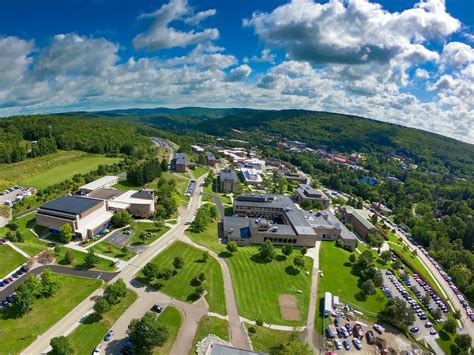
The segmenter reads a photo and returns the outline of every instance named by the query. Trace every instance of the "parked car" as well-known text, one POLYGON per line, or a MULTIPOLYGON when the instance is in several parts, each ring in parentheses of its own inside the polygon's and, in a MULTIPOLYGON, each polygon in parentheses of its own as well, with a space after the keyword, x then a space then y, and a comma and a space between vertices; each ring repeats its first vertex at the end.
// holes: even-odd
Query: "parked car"
POLYGON ((112 330, 111 330, 105 335, 104 340, 106 341, 110 340, 113 335, 114 335, 114 331, 112 330))
POLYGON ((343 343, 344 348, 348 351, 350 350, 350 343, 346 340, 344 340, 343 343))
POLYGON ((419 329, 418 327, 412 327, 411 329, 410 327, 410 332, 415 333, 416 333, 420 330, 419 329))
POLYGON ((103 345, 100 345, 98 346, 94 349, 93 354, 100 354, 103 350, 104 346, 103 348, 103 345))
POLYGON ((353 338, 353 343, 356 349, 359 350, 362 348, 362 344, 360 340, 356 338, 353 338))
POLYGON ((154 306, 153 304, 152 311, 153 311, 157 313, 161 313, 163 310, 164 309, 160 306, 155 304, 154 306))
POLYGON ((336 350, 340 350, 342 349, 342 345, 340 341, 336 339, 335 341, 334 339, 334 342, 336 350))

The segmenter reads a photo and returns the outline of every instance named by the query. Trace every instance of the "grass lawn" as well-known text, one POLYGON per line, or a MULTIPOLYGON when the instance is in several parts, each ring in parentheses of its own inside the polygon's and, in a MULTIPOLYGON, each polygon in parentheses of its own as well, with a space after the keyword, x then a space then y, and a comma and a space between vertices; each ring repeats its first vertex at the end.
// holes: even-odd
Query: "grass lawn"
POLYGON ((177 336, 182 323, 184 322, 184 317, 181 311, 177 308, 172 306, 168 306, 163 312, 163 313, 159 315, 158 319, 162 326, 166 326, 169 332, 169 336, 167 342, 161 347, 154 349, 153 354, 170 354, 172 348, 177 336))
POLYGON ((0 353, 4 354, 13 353, 18 353, 34 341, 40 335, 60 320, 101 285, 101 281, 93 279, 62 275, 55 274, 60 281, 60 288, 52 297, 40 299, 34 303, 33 310, 21 318, 15 318, 9 309, 0 313, 0 353))
POLYGON ((213 185, 205 186, 204 185, 203 191, 206 193, 215 194, 223 203, 224 204, 232 204, 232 202, 231 197, 227 196, 227 194, 219 193, 216 189, 216 180, 211 184, 213 185))
POLYGON ((200 177, 209 172, 209 169, 205 167, 200 166, 196 166, 196 168, 194 169, 190 169, 190 171, 193 177, 196 179, 200 178, 200 177))
POLYGON ((71 346, 74 350, 74 354, 91 354, 97 345, 98 345, 109 330, 118 319, 130 306, 136 299, 137 297, 136 293, 131 290, 127 289, 127 294, 118 305, 113 305, 111 309, 100 317, 95 314, 89 315, 71 334, 67 336, 71 346))
MULTIPOLYGON (((18 229, 20 230, 24 237, 24 242, 21 243, 17 242, 13 243, 31 256, 35 255, 39 253, 48 247, 48 243, 41 240, 33 234, 30 230, 35 227, 35 213, 31 213, 20 218, 16 219, 18 225, 18 229)), ((8 226, 0 227, 0 237, 5 236, 6 232, 10 230, 8 226)))
MULTIPOLYGON (((304 270, 299 272, 293 266, 293 257, 301 253, 296 249, 288 259, 283 256, 279 248, 275 248, 277 252, 276 258, 271 263, 261 263, 256 256, 259 247, 241 247, 234 255, 226 259, 230 267, 240 315, 252 320, 258 318, 267 323, 273 324, 297 326, 304 324, 307 317, 309 304, 311 275, 306 275, 304 270), (300 321, 293 321, 283 320, 281 316, 278 297, 283 294, 295 295, 300 313, 300 321), (302 293, 298 294, 299 289, 302 293)), ((312 259, 305 256, 306 270, 312 270, 312 259)))
MULTIPOLYGON (((100 164, 107 165, 119 162, 121 158, 111 158, 100 155, 82 154, 80 155, 74 154, 72 158, 62 159, 59 164, 47 165, 41 169, 33 169, 30 171, 24 171, 22 179, 16 180, 20 185, 28 187, 45 188, 53 184, 58 183, 71 178, 76 174, 84 174, 96 169, 100 164)), ((40 157, 42 158, 46 158, 50 156, 40 157)), ((39 158, 31 159, 32 161, 39 158)))
MULTIPOLYGON (((227 314, 226 310, 222 274, 220 266, 216 260, 211 257, 209 257, 206 263, 201 263, 202 251, 179 241, 174 243, 154 258, 151 262, 158 265, 160 269, 167 268, 173 269, 172 261, 177 256, 183 257, 184 265, 177 273, 168 280, 160 279, 156 279, 149 284, 153 287, 167 294, 180 300, 191 302, 196 300, 194 293, 195 287, 191 285, 191 280, 202 272, 206 274, 206 279, 203 283, 203 287, 207 290, 206 299, 209 305, 211 312, 215 312, 223 315, 227 314)), ((146 282, 141 271, 138 276, 141 281, 146 282)))
POLYGON ((24 263, 27 259, 8 245, 0 245, 0 277, 1 279, 24 263))
POLYGON ((78 151, 59 151, 55 153, 31 159, 27 159, 20 162, 9 164, 0 164, 0 171, 2 171, 2 176, 0 179, 0 191, 13 185, 17 185, 21 181, 27 179, 32 176, 42 173, 51 168, 76 160, 80 159, 88 154, 78 151))
MULTIPOLYGON (((59 254, 56 255, 56 262, 57 264, 86 269, 84 263, 84 259, 87 254, 77 250, 72 249, 65 247, 60 247, 59 254), (74 260, 71 264, 67 264, 65 257, 68 250, 72 252, 74 256, 74 260)), ((108 271, 112 271, 116 270, 113 261, 99 257, 99 261, 93 269, 98 270, 108 271)))
POLYGON ((217 221, 209 224, 205 231, 200 233, 196 233, 189 230, 184 231, 186 235, 195 242, 206 247, 211 250, 219 254, 220 253, 226 250, 225 246, 219 241, 218 236, 217 225, 217 221))
POLYGON ((124 180, 120 181, 111 187, 121 190, 138 190, 144 187, 135 185, 127 180, 124 180))
POLYGON ((292 333, 284 331, 276 330, 268 328, 251 325, 246 323, 245 325, 248 330, 251 326, 256 329, 256 333, 253 334, 249 332, 249 337, 251 341, 253 346, 253 350, 259 352, 269 352, 274 347, 280 344, 286 344, 288 341, 288 339, 292 333))
POLYGON ((320 252, 320 269, 323 275, 320 274, 318 286, 318 301, 316 307, 316 326, 318 331, 322 331, 322 316, 320 310, 322 306, 324 296, 324 292, 329 291, 338 296, 342 302, 350 304, 360 311, 371 316, 383 309, 387 300, 380 289, 376 287, 376 294, 370 295, 365 298, 359 295, 361 291, 357 285, 358 281, 358 277, 352 274, 352 269, 349 260, 350 252, 337 246, 335 242, 322 242, 320 252))
POLYGON ((166 226, 158 227, 153 223, 140 222, 136 222, 133 226, 134 233, 129 240, 129 244, 134 245, 148 245, 155 241, 168 231, 170 228, 166 226), (152 233, 152 236, 142 241, 139 237, 141 233, 152 233))
POLYGON ((194 354, 196 353, 196 344, 210 334, 213 334, 224 340, 229 341, 229 335, 228 322, 229 321, 215 317, 209 316, 202 319, 199 324, 193 343, 193 347, 191 353, 194 354))
POLYGON ((127 261, 128 260, 137 254, 133 250, 129 249, 127 254, 123 253, 121 249, 111 243, 110 243, 106 241, 103 241, 96 244, 92 247, 91 248, 97 253, 105 255, 110 257, 117 258, 127 261))

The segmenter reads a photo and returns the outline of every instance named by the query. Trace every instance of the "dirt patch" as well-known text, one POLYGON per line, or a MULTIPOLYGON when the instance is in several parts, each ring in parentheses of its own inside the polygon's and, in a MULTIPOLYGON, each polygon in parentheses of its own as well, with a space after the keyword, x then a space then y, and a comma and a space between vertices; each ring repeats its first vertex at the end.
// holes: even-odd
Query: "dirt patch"
POLYGON ((280 308, 281 315, 284 320, 293 321, 299 321, 300 319, 300 312, 297 303, 296 297, 292 295, 284 294, 280 295, 278 299, 280 308))

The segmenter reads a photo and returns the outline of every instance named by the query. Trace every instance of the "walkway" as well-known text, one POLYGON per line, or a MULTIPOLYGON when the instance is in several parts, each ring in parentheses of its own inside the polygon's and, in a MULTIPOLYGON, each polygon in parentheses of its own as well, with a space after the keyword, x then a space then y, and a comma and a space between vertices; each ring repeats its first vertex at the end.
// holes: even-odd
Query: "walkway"
POLYGON ((24 251, 13 243, 9 241, 8 240, 5 244, 9 245, 9 246, 22 255, 29 259, 31 256, 24 251))
POLYGON ((305 339, 307 343, 311 344, 314 350, 317 351, 318 347, 314 330, 316 313, 316 307, 318 300, 317 294, 318 286, 319 259, 321 241, 317 241, 314 248, 309 248, 306 256, 313 258, 312 283, 311 281, 310 300, 307 322, 306 327, 305 339))

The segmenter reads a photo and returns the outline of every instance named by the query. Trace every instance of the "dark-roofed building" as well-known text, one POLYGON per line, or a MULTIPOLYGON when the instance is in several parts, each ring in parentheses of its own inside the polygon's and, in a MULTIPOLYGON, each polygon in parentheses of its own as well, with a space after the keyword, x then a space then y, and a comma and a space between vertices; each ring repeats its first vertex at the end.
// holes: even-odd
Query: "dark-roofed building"
POLYGON ((297 182, 303 184, 305 184, 309 181, 306 177, 301 174, 297 172, 285 171, 286 170, 277 169, 279 170, 275 170, 275 173, 278 178, 283 178, 287 180, 289 182, 297 182))
POLYGON ((303 201, 308 200, 320 202, 324 208, 328 208, 330 203, 330 199, 321 191, 313 188, 307 184, 300 184, 295 191, 294 197, 296 202, 300 203, 303 201))
POLYGON ((237 193, 239 189, 239 180, 237 175, 235 171, 229 168, 225 168, 219 172, 219 191, 223 193, 237 193))
POLYGON ((206 162, 207 160, 207 165, 212 167, 216 166, 217 162, 217 161, 214 154, 211 152, 205 152, 206 162))
POLYGON ((170 167, 172 171, 185 173, 188 162, 187 163, 187 158, 185 153, 175 153, 173 158, 170 163, 170 167))
POLYGON ((357 246, 357 239, 329 210, 325 210, 323 214, 316 215, 300 210, 288 196, 263 194, 259 195, 245 194, 234 199, 234 216, 225 216, 220 229, 221 237, 230 241, 234 241, 240 245, 259 245, 268 240, 277 245, 281 245, 289 243, 301 247, 314 247, 317 240, 340 240, 343 246, 352 249, 357 246))
POLYGON ((61 227, 65 224, 70 224, 78 237, 84 239, 93 237, 108 227, 113 214, 107 210, 107 203, 103 200, 78 196, 62 196, 39 207, 36 213, 36 223, 41 226, 48 228, 52 234, 59 234, 61 227))

